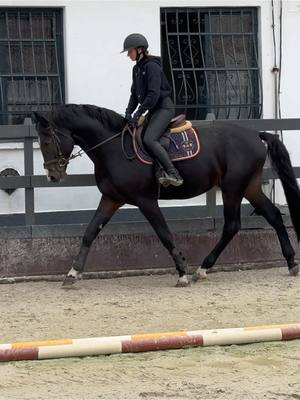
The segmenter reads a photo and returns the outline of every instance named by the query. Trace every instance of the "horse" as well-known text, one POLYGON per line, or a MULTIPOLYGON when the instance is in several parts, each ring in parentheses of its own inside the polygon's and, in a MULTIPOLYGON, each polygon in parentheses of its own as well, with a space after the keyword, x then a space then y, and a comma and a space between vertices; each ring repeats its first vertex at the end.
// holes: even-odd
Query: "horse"
POLYGON ((185 199, 197 196, 216 186, 222 191, 224 224, 220 240, 193 273, 192 281, 206 278, 206 271, 213 267, 221 253, 241 228, 240 211, 242 199, 247 199, 259 215, 263 216, 276 231, 281 247, 282 253, 287 263, 289 274, 295 277, 299 272, 299 267, 295 260, 295 252, 290 241, 279 210, 262 191, 262 171, 268 153, 282 184, 288 205, 293 226, 299 243, 300 235, 300 192, 287 149, 276 135, 266 132, 260 132, 216 121, 212 124, 200 128, 195 125, 202 150, 192 159, 179 161, 175 164, 184 180, 183 186, 159 187, 153 166, 141 163, 137 158, 128 156, 129 151, 133 152, 132 137, 126 133, 126 121, 124 117, 112 110, 87 104, 65 104, 46 114, 38 112, 33 112, 32 119, 37 131, 45 168, 49 181, 59 182, 65 177, 68 164, 73 157, 72 153, 74 145, 78 145, 94 163, 96 184, 102 195, 98 207, 83 236, 79 252, 64 280, 64 285, 72 285, 80 276, 84 269, 88 253, 92 242, 109 221, 116 211, 126 203, 137 207, 149 222, 162 243, 173 259, 178 275, 178 280, 176 286, 183 287, 191 283, 187 276, 187 262, 185 257, 176 247, 171 233, 158 204, 158 199, 185 199))

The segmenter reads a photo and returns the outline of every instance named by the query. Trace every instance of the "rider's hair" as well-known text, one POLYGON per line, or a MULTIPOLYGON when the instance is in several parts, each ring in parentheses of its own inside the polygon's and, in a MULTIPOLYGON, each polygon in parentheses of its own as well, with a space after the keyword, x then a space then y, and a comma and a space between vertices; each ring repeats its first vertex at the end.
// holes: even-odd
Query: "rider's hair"
POLYGON ((149 51, 143 47, 140 47, 140 49, 141 49, 143 54, 147 56, 148 54, 149 56, 149 51))

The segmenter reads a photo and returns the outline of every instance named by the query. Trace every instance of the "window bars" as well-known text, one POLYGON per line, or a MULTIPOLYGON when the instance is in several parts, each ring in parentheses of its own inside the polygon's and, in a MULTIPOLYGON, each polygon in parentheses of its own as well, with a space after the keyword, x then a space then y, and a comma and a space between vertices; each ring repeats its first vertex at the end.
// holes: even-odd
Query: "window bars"
POLYGON ((55 105, 64 103, 64 67, 63 52, 62 9, 52 9, 0 8, 0 124, 23 124, 25 116, 30 116, 33 110, 46 111, 51 110, 55 105))
POLYGON ((205 119, 207 113, 214 113, 217 119, 243 119, 260 118, 262 111, 261 80, 259 66, 257 42, 257 8, 234 8, 165 8, 161 9, 162 58, 164 71, 173 87, 173 97, 177 112, 186 113, 189 119, 205 119))

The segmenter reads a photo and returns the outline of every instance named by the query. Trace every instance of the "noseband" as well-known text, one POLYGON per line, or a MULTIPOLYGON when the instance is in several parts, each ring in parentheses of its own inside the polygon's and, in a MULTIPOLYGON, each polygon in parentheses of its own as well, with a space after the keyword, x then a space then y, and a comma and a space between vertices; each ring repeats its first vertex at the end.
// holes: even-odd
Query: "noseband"
POLYGON ((43 165, 45 169, 49 169, 48 167, 54 164, 58 166, 58 169, 62 169, 66 167, 66 166, 69 162, 70 158, 66 158, 63 154, 61 150, 60 144, 61 144, 60 140, 57 134, 59 134, 69 139, 74 140, 69 136, 68 136, 62 131, 50 125, 48 128, 51 139, 53 143, 57 150, 57 157, 44 163, 43 165))

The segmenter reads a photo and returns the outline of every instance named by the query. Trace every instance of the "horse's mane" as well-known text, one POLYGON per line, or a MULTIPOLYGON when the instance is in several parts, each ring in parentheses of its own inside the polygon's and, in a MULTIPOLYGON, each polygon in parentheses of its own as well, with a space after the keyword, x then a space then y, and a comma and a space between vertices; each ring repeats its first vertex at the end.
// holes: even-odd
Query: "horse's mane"
POLYGON ((118 131, 122 130, 125 124, 125 119, 121 115, 114 111, 106 108, 99 107, 94 105, 82 104, 67 104, 57 107, 52 113, 52 120, 58 124, 61 123, 67 119, 74 120, 74 117, 78 117, 82 118, 87 117, 98 120, 106 129, 114 131, 118 131))

